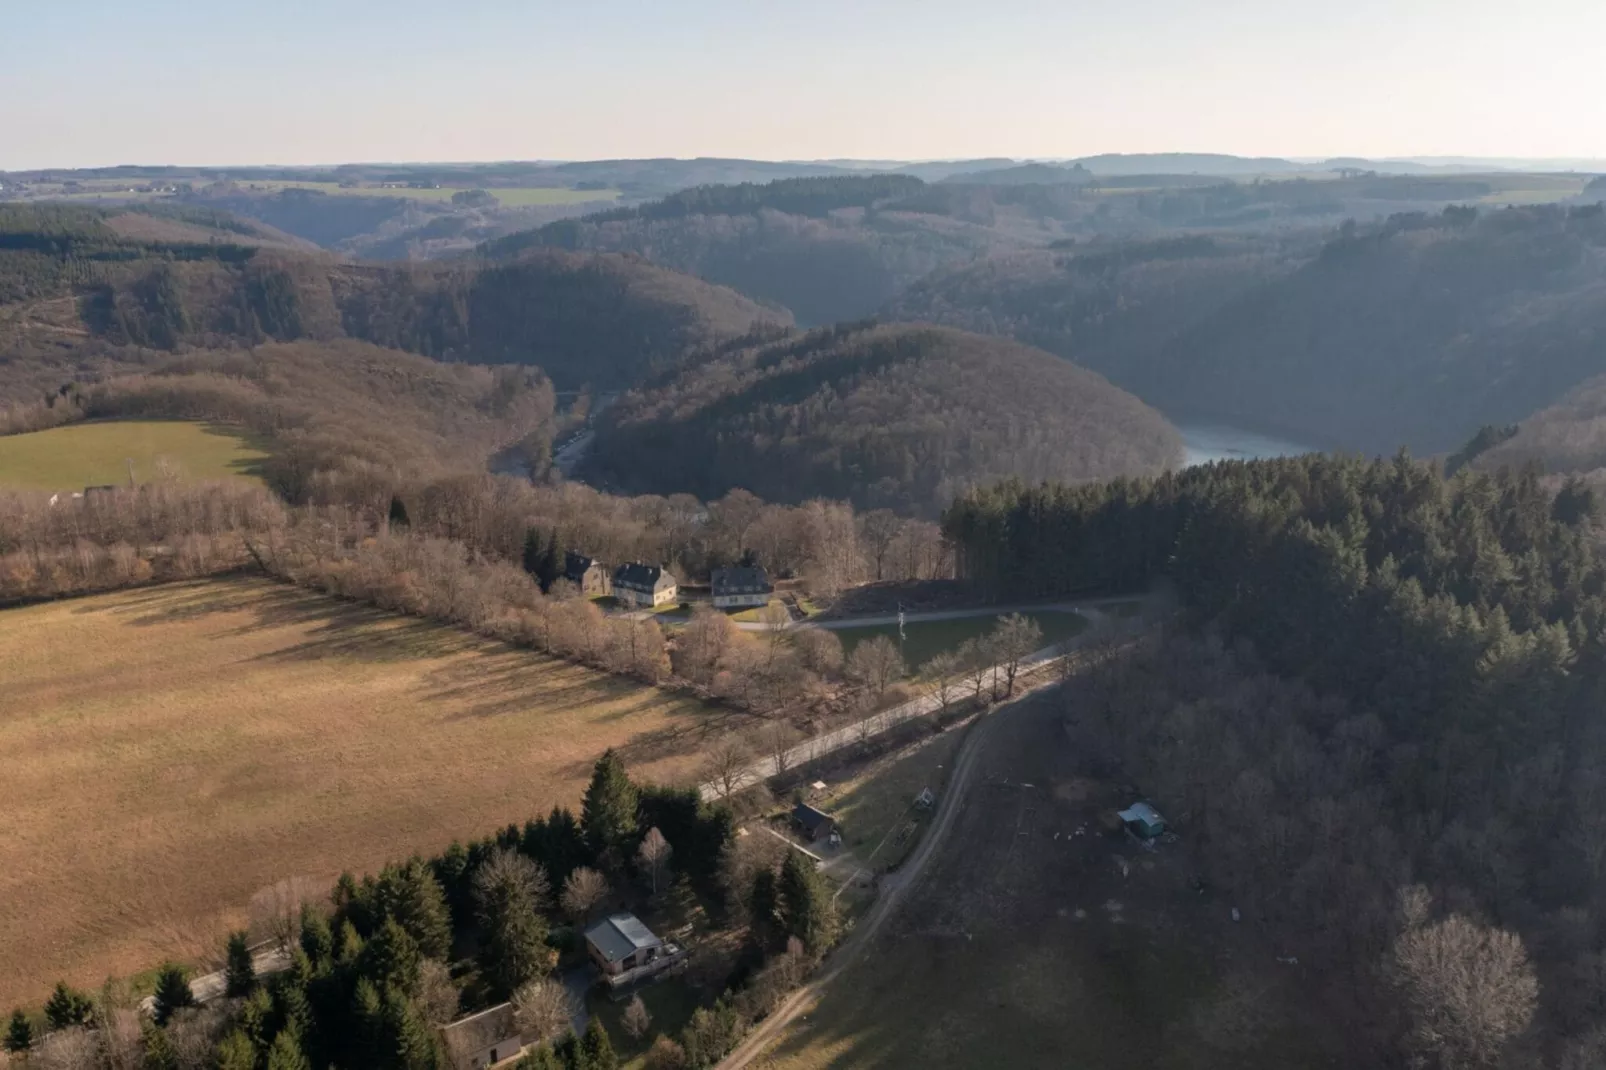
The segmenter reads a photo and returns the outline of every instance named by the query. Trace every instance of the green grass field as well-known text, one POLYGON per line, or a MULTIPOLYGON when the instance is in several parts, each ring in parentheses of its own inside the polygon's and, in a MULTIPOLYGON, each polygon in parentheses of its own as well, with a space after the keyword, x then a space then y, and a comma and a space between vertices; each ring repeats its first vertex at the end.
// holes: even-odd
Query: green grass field
POLYGON ((183 421, 112 421, 76 424, 32 433, 0 437, 0 487, 44 491, 72 491, 95 485, 128 485, 130 461, 135 481, 146 482, 169 476, 192 481, 232 478, 253 478, 253 469, 266 455, 237 433, 219 426, 183 421))
MULTIPOLYGON (((955 648, 967 640, 988 633, 996 627, 996 617, 987 615, 947 620, 908 623, 905 627, 906 638, 903 644, 905 662, 912 673, 938 653, 955 648)), ((1042 628, 1044 646, 1075 636, 1085 629, 1086 621, 1081 616, 1068 612, 1051 611, 1025 614, 1042 628)), ((842 642, 845 654, 850 654, 859 643, 876 636, 885 636, 898 641, 898 628, 896 623, 864 627, 836 629, 835 633, 842 642)))

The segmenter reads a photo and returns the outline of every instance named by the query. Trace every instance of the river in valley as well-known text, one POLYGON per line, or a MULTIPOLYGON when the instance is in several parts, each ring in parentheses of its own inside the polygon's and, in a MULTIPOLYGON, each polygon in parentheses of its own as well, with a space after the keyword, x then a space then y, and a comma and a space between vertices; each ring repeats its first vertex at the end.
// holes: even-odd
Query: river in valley
POLYGON ((1185 449, 1185 465, 1190 466, 1224 460, 1248 460, 1297 455, 1317 451, 1314 447, 1284 439, 1223 425, 1179 424, 1178 429, 1183 436, 1185 449))

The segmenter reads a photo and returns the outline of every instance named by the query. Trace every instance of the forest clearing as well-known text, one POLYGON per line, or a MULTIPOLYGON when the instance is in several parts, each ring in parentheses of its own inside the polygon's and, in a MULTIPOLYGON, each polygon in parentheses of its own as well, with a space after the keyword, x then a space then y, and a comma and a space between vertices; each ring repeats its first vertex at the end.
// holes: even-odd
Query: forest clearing
POLYGON ((9 802, 0 819, 0 947, 0 1004, 37 1001, 59 977, 84 986, 145 969, 164 958, 203 962, 246 917, 253 895, 282 879, 330 881, 341 871, 365 872, 416 851, 430 852, 577 802, 597 755, 613 746, 644 781, 672 781, 689 773, 710 724, 710 707, 657 689, 424 622, 389 615, 265 581, 244 579, 163 586, 6 611, 0 629, 0 661, 8 684, 0 712, 0 777, 9 802))
POLYGON ((253 469, 266 455, 230 428, 179 420, 122 420, 72 424, 29 433, 0 436, 0 488, 42 491, 81 491, 84 487, 104 485, 128 486, 131 475, 140 484, 170 477, 191 481, 231 478, 254 478, 253 469))

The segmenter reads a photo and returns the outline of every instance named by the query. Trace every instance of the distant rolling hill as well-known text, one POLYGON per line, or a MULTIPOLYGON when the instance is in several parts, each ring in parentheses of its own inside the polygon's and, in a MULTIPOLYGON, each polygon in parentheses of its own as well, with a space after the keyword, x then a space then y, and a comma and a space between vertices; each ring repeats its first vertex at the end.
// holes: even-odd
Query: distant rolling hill
POLYGON ((798 502, 813 497, 847 498, 864 507, 935 516, 962 487, 1012 476, 1031 481, 1089 479, 1157 472, 1181 460, 1181 438, 1159 414, 1098 376, 1037 350, 999 339, 934 327, 847 325, 714 352, 626 394, 604 417, 584 472, 609 485, 636 492, 688 492, 711 500, 738 486, 771 500, 798 502))
POLYGON ((562 390, 588 384, 614 390, 674 361, 686 350, 747 333, 756 326, 788 324, 788 315, 767 310, 732 292, 629 256, 538 250, 499 263, 359 264, 289 249, 219 241, 154 241, 125 235, 103 211, 71 208, 18 208, 0 205, 0 355, 58 354, 94 344, 169 350, 182 346, 221 346, 350 337, 445 360, 539 365, 562 390))

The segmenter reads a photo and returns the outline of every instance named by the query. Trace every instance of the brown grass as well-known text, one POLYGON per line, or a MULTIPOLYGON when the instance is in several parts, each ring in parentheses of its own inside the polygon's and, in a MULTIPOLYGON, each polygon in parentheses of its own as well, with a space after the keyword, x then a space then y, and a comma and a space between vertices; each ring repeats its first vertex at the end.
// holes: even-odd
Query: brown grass
POLYGON ((58 977, 84 985, 147 968, 167 956, 201 962, 213 954, 225 929, 242 923, 252 894, 281 878, 373 870, 389 859, 475 837, 578 799, 593 760, 607 746, 619 747, 637 777, 670 781, 688 772, 714 712, 696 702, 428 624, 392 617, 259 580, 174 585, 0 613, 0 765, 0 1007, 40 1001, 58 977))

